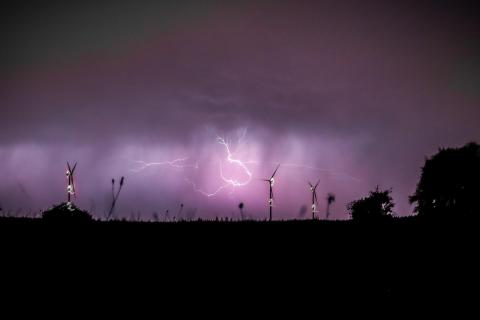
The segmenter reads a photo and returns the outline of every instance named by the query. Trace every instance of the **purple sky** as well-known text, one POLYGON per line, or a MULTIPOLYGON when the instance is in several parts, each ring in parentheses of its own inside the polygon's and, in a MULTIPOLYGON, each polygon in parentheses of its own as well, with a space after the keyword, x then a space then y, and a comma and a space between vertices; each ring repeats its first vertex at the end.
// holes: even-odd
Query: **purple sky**
POLYGON ((268 185, 258 179, 271 175, 277 163, 281 164, 274 190, 276 198, 274 213, 275 218, 303 218, 301 207, 309 204, 310 197, 306 182, 321 179, 318 191, 321 215, 324 216, 326 194, 332 191, 338 198, 332 209, 334 219, 346 219, 346 203, 365 195, 376 186, 392 188, 398 215, 408 215, 412 210, 407 198, 414 190, 425 156, 432 154, 441 146, 457 146, 478 139, 480 134, 480 34, 478 10, 474 5, 452 1, 351 1, 175 1, 167 2, 117 1, 100 5, 82 1, 2 7, 0 67, 0 207, 9 210, 46 208, 65 199, 65 161, 78 162, 77 179, 78 205, 101 215, 110 200, 110 179, 126 176, 126 184, 118 204, 118 211, 128 218, 132 212, 141 212, 146 220, 156 211, 161 218, 168 208, 171 216, 177 214, 180 203, 185 203, 183 217, 239 216, 238 203, 244 201, 247 215, 262 219, 267 217, 268 185), (144 168, 137 161, 158 163, 144 168))

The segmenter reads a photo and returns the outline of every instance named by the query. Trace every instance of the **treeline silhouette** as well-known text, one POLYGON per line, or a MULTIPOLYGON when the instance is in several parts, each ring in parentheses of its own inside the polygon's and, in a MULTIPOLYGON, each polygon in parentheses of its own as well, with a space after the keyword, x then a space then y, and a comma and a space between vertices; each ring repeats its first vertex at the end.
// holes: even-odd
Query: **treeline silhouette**
MULTIPOLYGON (((414 194, 409 197, 410 204, 416 204, 415 211, 419 217, 431 219, 439 219, 478 218, 480 206, 480 147, 476 142, 471 142, 460 148, 442 148, 434 155, 426 159, 421 171, 421 175, 414 194)), ((349 203, 347 207, 353 220, 368 221, 376 221, 392 218, 393 210, 395 205, 391 196, 392 190, 379 190, 378 185, 375 190, 370 192, 369 196, 349 203)))

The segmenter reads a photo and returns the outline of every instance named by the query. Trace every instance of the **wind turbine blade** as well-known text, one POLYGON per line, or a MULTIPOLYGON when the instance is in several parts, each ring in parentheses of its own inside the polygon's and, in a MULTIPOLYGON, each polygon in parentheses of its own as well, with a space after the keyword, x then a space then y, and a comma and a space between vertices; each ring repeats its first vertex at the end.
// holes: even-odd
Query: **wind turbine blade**
POLYGON ((315 188, 319 185, 320 181, 320 179, 319 179, 315 186, 315 188))
POLYGON ((313 188, 313 186, 309 181, 308 183, 311 188, 313 188))
POLYGON ((271 178, 273 178, 278 170, 280 166, 280 164, 279 164, 272 175, 271 178))
POLYGON ((69 162, 67 162, 67 167, 70 174, 71 172, 71 168, 69 162))
POLYGON ((71 171, 72 174, 72 176, 76 168, 77 164, 76 162, 75 164, 71 171))

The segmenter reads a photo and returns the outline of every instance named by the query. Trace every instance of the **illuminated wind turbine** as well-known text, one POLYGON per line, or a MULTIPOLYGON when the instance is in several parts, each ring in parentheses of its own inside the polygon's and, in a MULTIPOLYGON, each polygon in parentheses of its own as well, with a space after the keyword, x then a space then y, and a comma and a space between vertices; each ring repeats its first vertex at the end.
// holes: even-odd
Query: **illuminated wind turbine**
POLYGON ((67 203, 70 204, 71 202, 71 196, 74 196, 76 200, 75 184, 74 181, 74 174, 77 164, 76 162, 74 166, 73 165, 73 169, 67 161, 67 168, 66 175, 68 180, 67 189, 67 203))
POLYGON ((275 181, 274 178, 275 175, 280 166, 281 165, 278 165, 271 177, 268 179, 262 180, 269 183, 269 202, 268 200, 269 206, 269 221, 272 221, 272 212, 274 196, 273 195, 273 186, 275 181))
POLYGON ((312 212, 312 219, 315 220, 315 213, 319 211, 317 211, 318 201, 316 191, 316 189, 319 184, 320 180, 319 180, 314 187, 309 181, 310 190, 312 194, 312 204, 311 208, 312 212))

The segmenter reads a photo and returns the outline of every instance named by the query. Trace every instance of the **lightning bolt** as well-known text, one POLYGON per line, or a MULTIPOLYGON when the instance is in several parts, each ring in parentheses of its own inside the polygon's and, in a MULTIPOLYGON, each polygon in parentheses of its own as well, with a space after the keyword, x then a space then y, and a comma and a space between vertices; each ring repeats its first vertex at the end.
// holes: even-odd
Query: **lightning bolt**
POLYGON ((234 187, 239 187, 247 185, 251 180, 252 178, 252 174, 248 168, 245 163, 238 159, 234 159, 229 146, 223 138, 219 137, 217 137, 217 142, 224 146, 227 153, 227 160, 229 163, 237 165, 243 169, 245 173, 248 178, 244 181, 242 182, 238 180, 234 179, 230 179, 226 178, 223 174, 223 167, 221 162, 220 164, 220 175, 222 179, 223 180, 228 184, 232 185, 234 187))
POLYGON ((217 136, 216 140, 219 144, 223 146, 227 154, 226 160, 225 161, 233 165, 240 167, 244 172, 247 179, 241 180, 225 177, 223 170, 223 161, 219 161, 219 174, 224 183, 220 186, 213 192, 208 192, 198 188, 196 184, 192 181, 186 178, 185 181, 193 186, 194 191, 208 197, 212 197, 218 194, 224 190, 228 188, 232 188, 231 194, 234 192, 235 188, 245 186, 252 181, 252 174, 246 164, 239 159, 234 158, 234 155, 231 150, 229 145, 223 137, 217 136))
MULTIPOLYGON (((226 153, 226 157, 224 160, 220 160, 219 165, 219 175, 223 183, 216 189, 212 193, 199 188, 195 182, 188 178, 183 179, 191 185, 194 191, 199 193, 207 197, 212 197, 219 194, 225 189, 232 188, 231 193, 233 193, 235 188, 244 186, 251 182, 252 178, 252 174, 245 162, 235 157, 234 152, 232 152, 229 143, 223 138, 217 135, 216 142, 222 146, 226 153), (229 177, 224 173, 224 164, 225 162, 238 167, 242 169, 245 174, 245 179, 237 179, 229 177)), ((135 165, 129 170, 134 173, 138 173, 151 167, 167 166, 179 169, 190 168, 199 169, 198 163, 191 164, 185 162, 191 157, 184 157, 169 161, 155 162, 147 162, 142 160, 130 161, 135 165)))
POLYGON ((181 158, 170 161, 156 162, 146 162, 141 160, 133 161, 132 162, 137 166, 134 168, 129 169, 134 173, 138 173, 150 167, 161 166, 168 166, 181 169, 184 168, 192 168, 197 169, 199 168, 198 163, 192 164, 184 164, 185 161, 189 159, 189 157, 184 157, 186 158, 181 158))
MULTIPOLYGON (((216 135, 216 142, 223 147, 226 157, 219 160, 219 177, 223 183, 212 191, 207 191, 198 187, 195 182, 187 177, 184 178, 185 182, 190 185, 194 191, 207 197, 213 197, 219 194, 226 189, 231 189, 230 194, 234 192, 236 188, 248 185, 252 180, 253 175, 249 168, 250 165, 269 165, 278 163, 274 163, 255 161, 243 161, 235 156, 239 146, 236 151, 232 151, 231 147, 225 138, 216 135), (224 164, 226 163, 238 167, 244 172, 243 179, 238 179, 227 176, 224 172, 224 164)), ((178 169, 192 168, 199 169, 199 163, 186 163, 191 157, 184 157, 169 161, 155 162, 137 161, 133 161, 134 167, 130 169, 133 173, 138 173, 151 167, 163 166, 167 166, 178 169)), ((339 178, 344 178, 357 181, 361 180, 344 172, 327 170, 308 165, 293 163, 282 163, 282 168, 290 167, 330 173, 339 178)), ((239 144, 245 136, 246 131, 243 131, 239 140, 239 144)))
POLYGON ((201 189, 197 187, 196 183, 191 180, 187 178, 185 178, 185 181, 192 186, 192 187, 194 191, 203 195, 207 197, 211 197, 215 196, 221 192, 223 190, 231 186, 229 185, 231 184, 224 184, 222 185, 214 191, 212 192, 208 192, 201 189))

